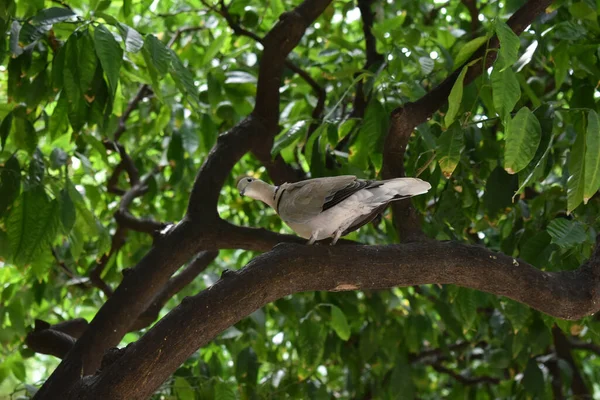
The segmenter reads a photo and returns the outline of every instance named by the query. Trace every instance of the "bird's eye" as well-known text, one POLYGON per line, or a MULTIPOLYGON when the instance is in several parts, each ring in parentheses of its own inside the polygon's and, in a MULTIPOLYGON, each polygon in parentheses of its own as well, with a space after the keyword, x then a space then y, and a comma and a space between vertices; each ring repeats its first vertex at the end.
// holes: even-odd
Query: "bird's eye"
POLYGON ((247 178, 247 182, 251 182, 253 180, 251 178, 247 178))

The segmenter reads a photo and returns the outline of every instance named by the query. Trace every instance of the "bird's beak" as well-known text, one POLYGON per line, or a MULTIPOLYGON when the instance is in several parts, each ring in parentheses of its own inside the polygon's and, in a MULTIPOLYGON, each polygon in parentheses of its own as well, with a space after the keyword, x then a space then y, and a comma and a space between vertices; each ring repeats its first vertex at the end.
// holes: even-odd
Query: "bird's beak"
POLYGON ((241 190, 240 193, 241 196, 244 196, 245 192, 245 188, 241 190))

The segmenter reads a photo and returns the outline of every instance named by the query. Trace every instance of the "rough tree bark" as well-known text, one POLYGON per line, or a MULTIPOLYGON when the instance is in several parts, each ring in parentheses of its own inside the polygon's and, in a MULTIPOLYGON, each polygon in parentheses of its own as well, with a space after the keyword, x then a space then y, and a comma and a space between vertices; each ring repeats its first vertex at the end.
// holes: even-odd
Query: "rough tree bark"
MULTIPOLYGON (((303 291, 373 289, 432 283, 455 284, 509 297, 554 316, 570 319, 580 318, 600 310, 600 255, 597 249, 589 261, 575 271, 556 273, 543 272, 521 261, 475 246, 451 242, 422 241, 392 246, 338 246, 334 247, 281 244, 269 251, 277 242, 303 242, 294 236, 282 235, 260 229, 238 227, 220 219, 217 210, 219 193, 236 162, 249 151, 261 152, 256 143, 270 142, 278 131, 280 82, 287 56, 299 42, 305 30, 329 4, 330 0, 306 0, 295 9, 281 16, 280 20, 262 40, 264 48, 258 79, 256 106, 251 115, 228 132, 221 135, 197 175, 186 214, 181 222, 167 229, 157 236, 153 247, 143 259, 124 276, 123 280, 36 396, 40 399, 70 398, 103 399, 140 399, 148 397, 190 355, 225 329, 269 302, 289 294, 303 291), (173 272, 199 252, 235 248, 268 251, 237 272, 227 272, 213 287, 185 300, 137 341, 125 349, 110 352, 99 369, 103 355, 118 343, 165 286, 173 272)), ((425 121, 444 104, 461 68, 420 100, 393 111, 384 156, 384 177, 402 176, 404 152, 414 128, 425 121)), ((512 16, 507 24, 519 34, 550 4, 551 0, 530 0, 512 16)), ((409 223, 398 224, 402 237, 412 239, 421 236, 416 216, 405 202, 394 209, 396 221, 405 213, 409 223)), ((494 60, 495 54, 480 49, 471 59, 482 58, 482 62, 471 66, 465 78, 465 84, 472 81, 494 60)), ((490 49, 499 46, 495 37, 489 44, 490 49)))

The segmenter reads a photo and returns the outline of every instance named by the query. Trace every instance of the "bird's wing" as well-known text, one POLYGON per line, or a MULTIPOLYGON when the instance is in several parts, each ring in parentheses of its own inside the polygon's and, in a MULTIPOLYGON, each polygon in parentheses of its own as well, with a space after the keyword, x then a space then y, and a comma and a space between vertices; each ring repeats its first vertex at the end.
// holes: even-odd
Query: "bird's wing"
POLYGON ((322 212, 338 204, 356 192, 368 186, 372 182, 368 181, 358 180, 355 176, 348 175, 342 176, 311 179, 291 184, 282 185, 277 195, 276 205, 276 209, 280 216, 286 221, 297 223, 306 223, 317 216, 322 212))

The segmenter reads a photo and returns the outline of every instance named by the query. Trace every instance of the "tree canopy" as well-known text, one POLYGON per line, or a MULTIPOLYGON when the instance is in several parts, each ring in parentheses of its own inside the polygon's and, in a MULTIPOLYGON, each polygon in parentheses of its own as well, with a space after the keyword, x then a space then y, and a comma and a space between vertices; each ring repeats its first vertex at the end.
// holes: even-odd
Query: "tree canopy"
POLYGON ((600 206, 600 60, 599 0, 398 1, 366 0, 5 0, 0 9, 0 396, 43 399, 278 399, 592 398, 600 392, 600 305, 600 250, 596 248, 600 206), (309 178, 350 174, 371 179, 417 176, 433 185, 427 194, 394 203, 381 217, 329 247, 326 242, 307 247, 271 209, 238 195, 235 178, 246 173, 277 184, 309 178))

